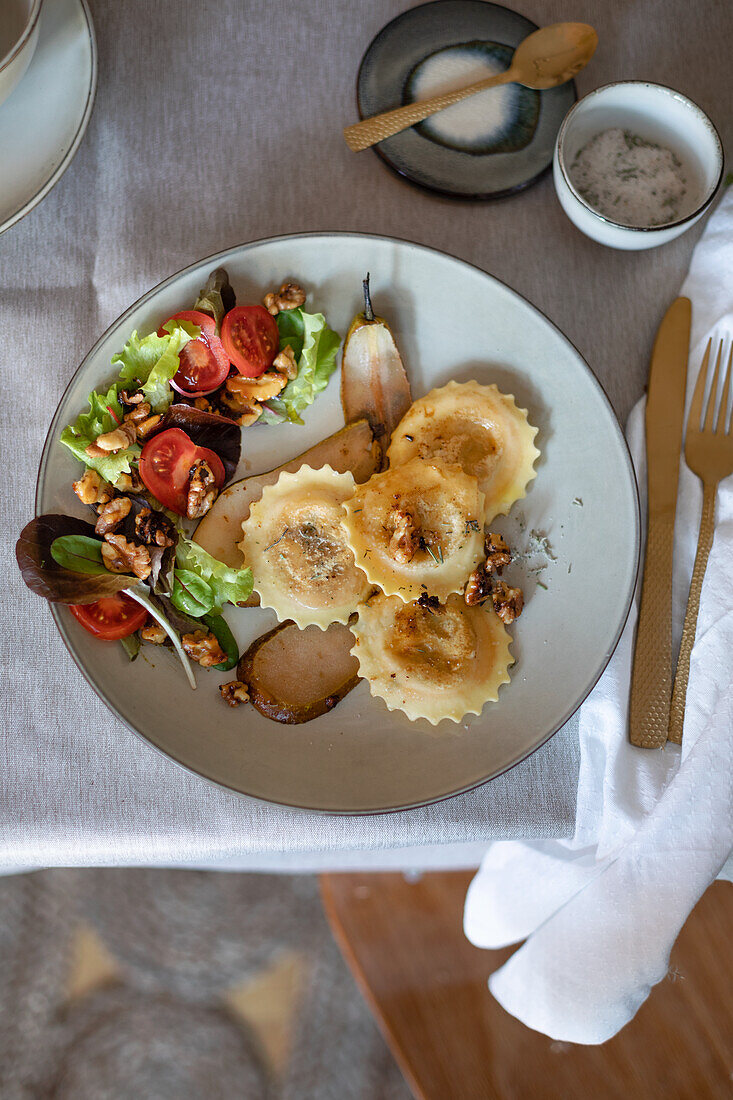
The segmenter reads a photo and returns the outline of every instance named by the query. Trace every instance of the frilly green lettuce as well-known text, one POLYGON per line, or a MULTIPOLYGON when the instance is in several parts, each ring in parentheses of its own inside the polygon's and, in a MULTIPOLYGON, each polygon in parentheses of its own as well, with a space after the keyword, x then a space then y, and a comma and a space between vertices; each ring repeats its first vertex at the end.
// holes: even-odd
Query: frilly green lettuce
POLYGON ((298 363, 298 375, 287 384, 279 396, 271 399, 265 405, 260 421, 272 424, 286 420, 302 424, 301 414, 325 388, 336 367, 336 354, 341 343, 339 335, 328 326, 323 314, 309 314, 298 308, 278 313, 277 320, 281 347, 288 345, 292 347, 298 363))
POLYGON ((111 431, 121 423, 123 418, 123 409, 117 397, 118 389, 115 382, 105 395, 93 391, 89 396, 89 411, 79 415, 75 423, 63 429, 59 440, 85 465, 95 470, 108 481, 114 483, 122 473, 130 473, 130 462, 138 459, 141 447, 133 445, 124 450, 102 456, 90 456, 86 454, 86 447, 95 442, 98 436, 111 431))
POLYGON ((200 336, 201 329, 187 322, 171 321, 164 326, 168 335, 158 336, 156 332, 140 338, 137 331, 133 331, 123 350, 112 358, 112 365, 120 365, 119 381, 128 384, 135 381, 141 384, 141 389, 155 414, 164 412, 172 402, 173 392, 169 384, 179 367, 179 354, 190 339, 200 336))

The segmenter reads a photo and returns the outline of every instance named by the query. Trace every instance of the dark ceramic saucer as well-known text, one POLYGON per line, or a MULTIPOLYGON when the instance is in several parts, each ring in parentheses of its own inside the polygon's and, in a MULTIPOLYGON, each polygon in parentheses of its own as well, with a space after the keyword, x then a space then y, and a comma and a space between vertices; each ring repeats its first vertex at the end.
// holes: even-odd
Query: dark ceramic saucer
MULTIPOLYGON (((455 197, 488 199, 510 194, 531 185, 551 164, 557 131, 577 96, 574 81, 553 90, 537 92, 512 84, 478 94, 373 147, 390 167, 414 184, 455 197)), ((507 8, 481 0, 436 0, 404 12, 385 26, 373 40, 362 59, 357 80, 357 104, 362 119, 453 87, 460 87, 506 69, 518 44, 537 27, 533 22, 507 8)))

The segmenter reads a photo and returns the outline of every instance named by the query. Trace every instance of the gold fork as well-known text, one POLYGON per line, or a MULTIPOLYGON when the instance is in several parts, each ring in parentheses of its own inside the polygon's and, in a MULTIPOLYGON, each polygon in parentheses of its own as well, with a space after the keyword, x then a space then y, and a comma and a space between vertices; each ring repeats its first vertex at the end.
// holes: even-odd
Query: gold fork
POLYGON ((722 339, 718 346, 713 377, 706 406, 704 425, 700 428, 712 345, 712 337, 708 342, 701 366, 690 409, 685 444, 685 459, 688 466, 703 482, 703 502, 698 543, 692 576, 673 691, 669 728, 669 740, 681 745, 691 653, 695 637, 702 584, 713 539, 716 495, 719 482, 733 472, 733 437, 728 415, 728 407, 733 359, 733 344, 729 353, 724 383, 716 419, 715 411, 723 346, 722 339))

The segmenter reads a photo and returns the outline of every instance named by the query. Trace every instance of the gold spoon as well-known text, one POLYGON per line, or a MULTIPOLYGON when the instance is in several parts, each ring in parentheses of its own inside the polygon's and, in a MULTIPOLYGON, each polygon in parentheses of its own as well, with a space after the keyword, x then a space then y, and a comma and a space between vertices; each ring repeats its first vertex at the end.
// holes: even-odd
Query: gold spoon
POLYGON ((530 34, 516 49, 510 67, 502 73, 474 83, 462 89, 434 96, 363 120, 344 129, 344 138, 352 151, 359 151, 375 144, 476 93, 495 86, 515 82, 535 90, 544 90, 566 83, 588 64, 595 51, 598 41, 597 33, 591 26, 581 23, 568 22, 549 25, 530 34))

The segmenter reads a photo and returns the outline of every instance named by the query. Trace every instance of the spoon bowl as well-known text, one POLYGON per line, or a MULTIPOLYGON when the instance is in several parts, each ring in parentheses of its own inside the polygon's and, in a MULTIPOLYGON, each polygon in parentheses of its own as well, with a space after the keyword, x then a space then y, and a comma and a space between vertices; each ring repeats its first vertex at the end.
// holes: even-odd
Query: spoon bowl
POLYGON ((547 26, 532 33, 517 48, 509 70, 503 76, 511 78, 503 82, 516 82, 535 90, 546 90, 565 83, 574 78, 590 61, 597 47, 599 37, 592 26, 581 23, 567 22, 547 26))

